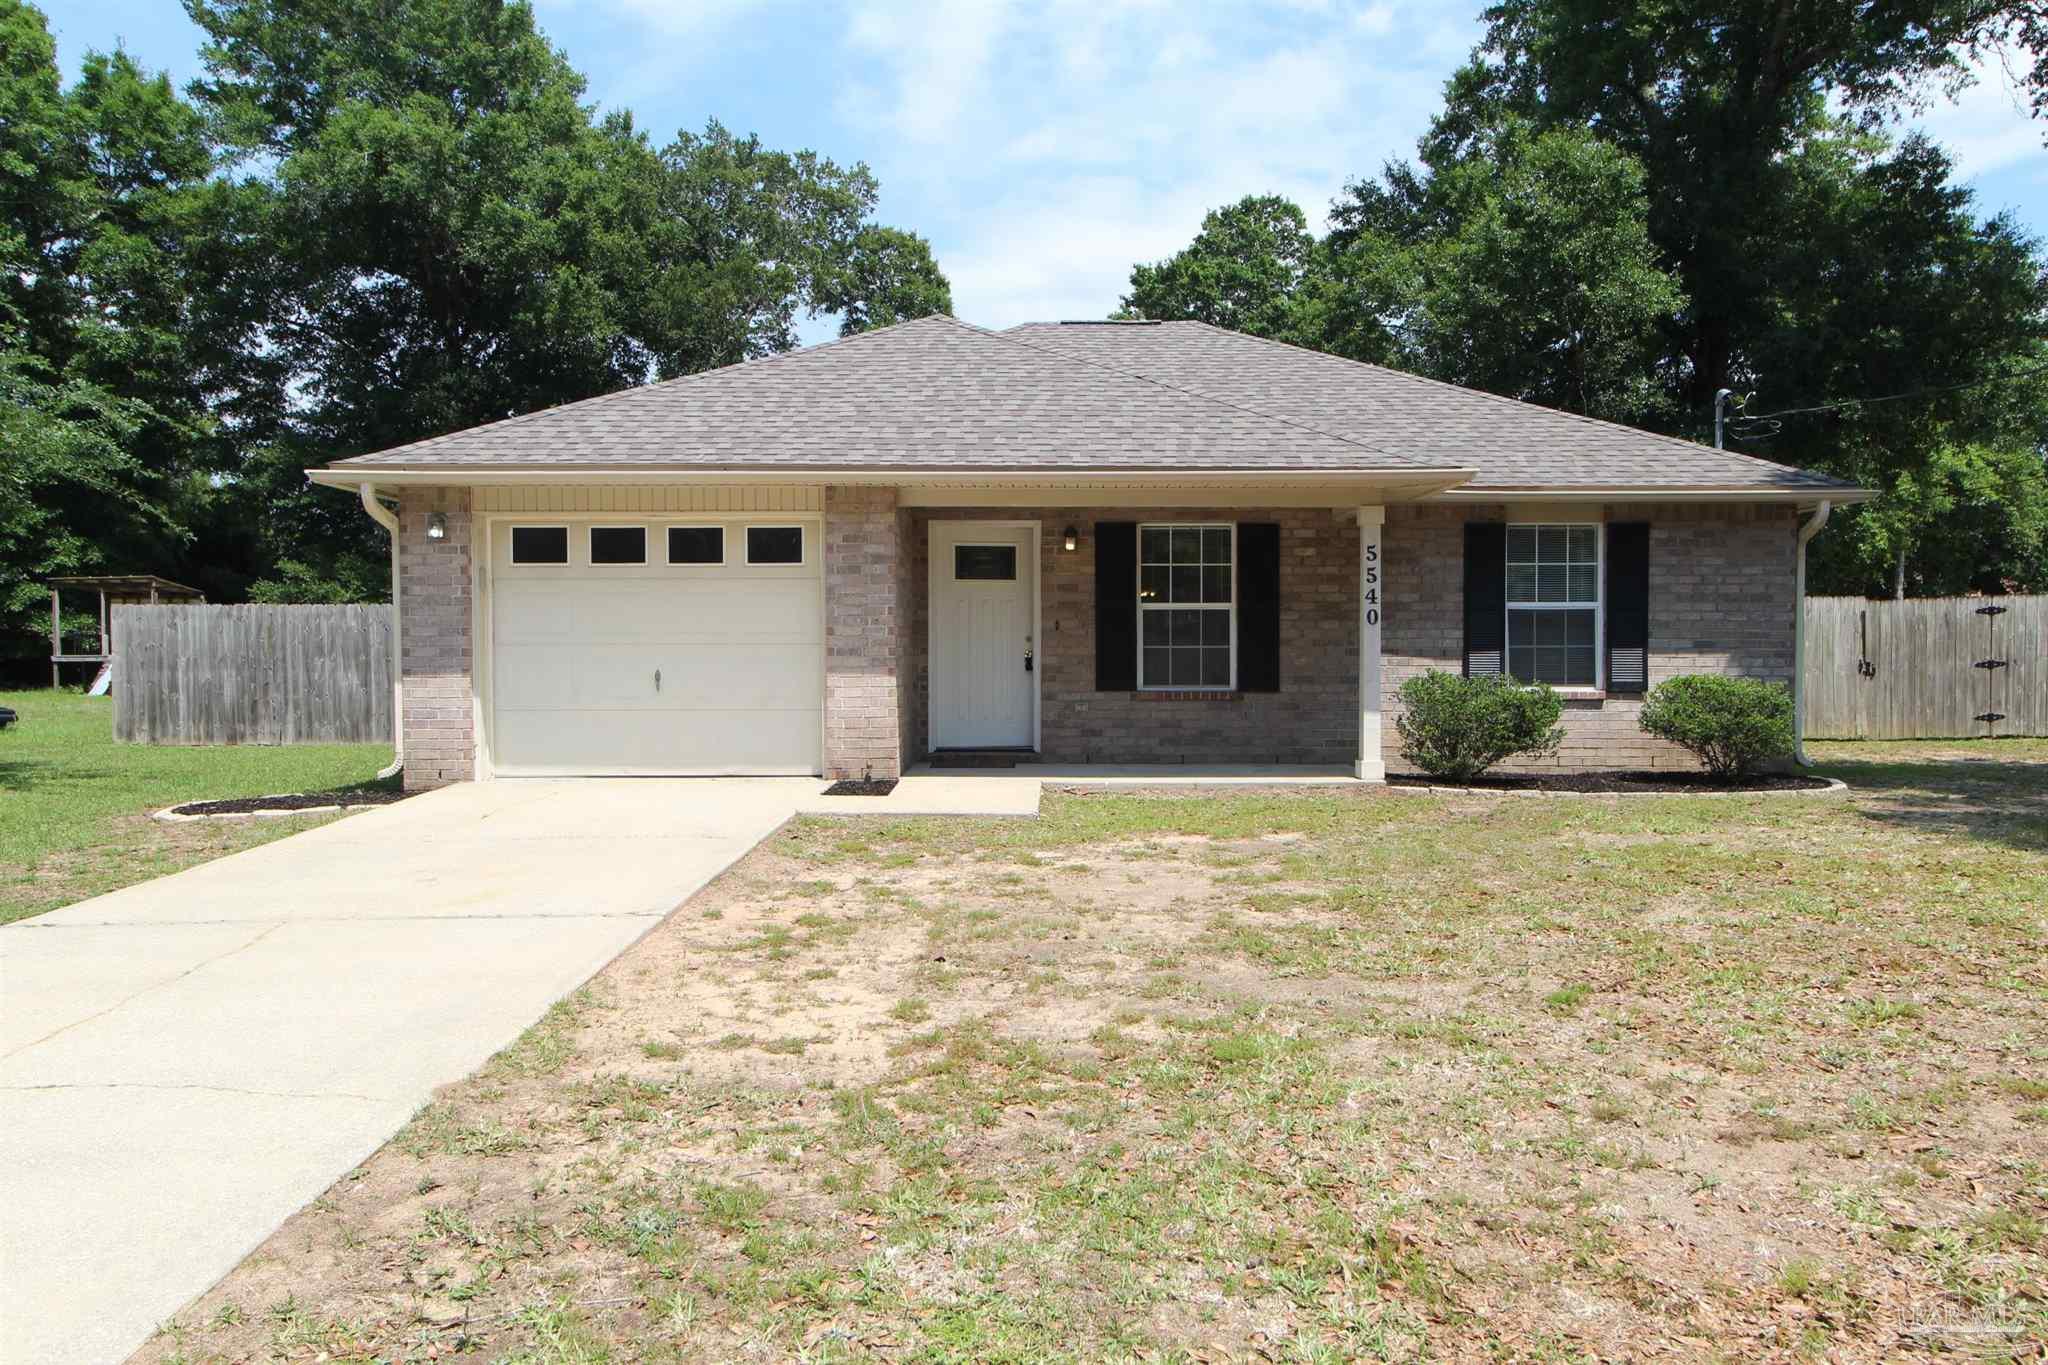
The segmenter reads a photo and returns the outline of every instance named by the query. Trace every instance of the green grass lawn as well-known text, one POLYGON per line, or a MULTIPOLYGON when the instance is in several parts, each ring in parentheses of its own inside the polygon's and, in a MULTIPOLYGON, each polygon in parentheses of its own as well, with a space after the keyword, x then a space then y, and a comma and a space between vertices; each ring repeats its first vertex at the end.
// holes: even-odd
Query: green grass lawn
POLYGON ((370 781, 393 753, 389 745, 166 747, 115 744, 112 737, 112 702, 73 692, 0 692, 0 704, 20 713, 16 726, 0 732, 0 923, 10 922, 322 823, 333 815, 172 825, 149 819, 149 813, 182 801, 340 788, 370 781))

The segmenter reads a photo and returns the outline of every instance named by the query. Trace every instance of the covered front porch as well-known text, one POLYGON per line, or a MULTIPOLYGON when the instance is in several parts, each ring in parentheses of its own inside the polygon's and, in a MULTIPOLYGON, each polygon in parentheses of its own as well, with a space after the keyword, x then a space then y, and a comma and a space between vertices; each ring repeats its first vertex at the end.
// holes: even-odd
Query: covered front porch
MULTIPOLYGON (((950 505, 923 491, 903 495, 894 510, 897 716, 900 771, 955 772, 966 754, 1019 762, 1046 781, 1151 784, 1166 780, 1383 782, 1387 501, 1341 500, 1330 491, 1275 490, 1252 503, 1156 490, 1144 501, 1072 497, 1036 505, 950 505)), ((845 653, 828 638, 827 773, 838 777, 887 766, 835 753, 834 695, 879 700, 855 676, 833 683, 845 653)), ((827 491, 828 599, 833 598, 834 497, 827 491)), ((865 606, 875 606, 872 575, 868 575, 865 606)), ((878 516, 874 489, 860 499, 878 516)))

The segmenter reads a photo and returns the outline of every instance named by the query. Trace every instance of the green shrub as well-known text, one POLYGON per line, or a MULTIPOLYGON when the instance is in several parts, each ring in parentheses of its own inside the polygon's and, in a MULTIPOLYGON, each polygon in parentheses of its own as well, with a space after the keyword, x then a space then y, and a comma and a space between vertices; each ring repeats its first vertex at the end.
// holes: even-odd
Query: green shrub
POLYGON ((1563 733, 1557 723, 1562 713, 1562 699, 1550 686, 1527 686, 1501 676, 1464 677, 1434 670, 1404 683, 1398 691, 1404 710, 1396 720, 1404 758, 1431 776, 1460 781, 1472 779, 1496 763, 1515 755, 1545 756, 1557 752, 1563 733))
POLYGON ((1793 701, 1784 684, 1712 675, 1687 675, 1666 680, 1651 691, 1639 716, 1642 730, 1691 750, 1716 779, 1728 782, 1744 780, 1768 764, 1789 757, 1794 751, 1793 701))

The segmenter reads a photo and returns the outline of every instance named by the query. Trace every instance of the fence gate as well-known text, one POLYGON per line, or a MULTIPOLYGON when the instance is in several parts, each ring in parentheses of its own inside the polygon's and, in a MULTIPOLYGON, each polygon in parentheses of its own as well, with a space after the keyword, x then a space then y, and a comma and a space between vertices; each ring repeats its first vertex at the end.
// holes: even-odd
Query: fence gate
POLYGON ((1805 604, 1807 736, 1814 738, 1902 739, 2048 735, 2048 595, 1991 598, 1951 598, 1884 601, 1842 597, 1810 597, 1805 604))

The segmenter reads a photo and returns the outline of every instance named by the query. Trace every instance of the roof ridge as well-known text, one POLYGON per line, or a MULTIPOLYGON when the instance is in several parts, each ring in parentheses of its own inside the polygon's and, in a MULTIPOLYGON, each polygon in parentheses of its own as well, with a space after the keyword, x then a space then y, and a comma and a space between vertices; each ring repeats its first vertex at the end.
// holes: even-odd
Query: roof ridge
MULTIPOLYGON (((1017 328, 998 331, 956 321, 959 325, 998 341, 1149 384, 1164 390, 1301 430, 1399 462, 1402 468, 1430 469, 1435 467, 1381 448, 1366 441, 1273 413, 1196 389, 1189 388, 1134 371, 1123 369, 1089 357, 1080 356, 1047 346, 1038 346, 1009 334, 1017 328)), ((1021 327, 1027 325, 1060 326, 1064 323, 1017 325, 1021 327)))
POLYGON ((442 432, 332 461, 337 464, 360 458, 431 445, 459 436, 518 425, 573 409, 585 408, 624 398, 678 386, 716 374, 748 368, 765 366, 801 355, 807 355, 939 318, 960 327, 970 326, 947 314, 940 313, 914 318, 804 346, 622 388, 521 413, 472 426, 442 432))
POLYGON ((1703 443, 1516 398, 1322 350, 1218 326, 1199 319, 1173 319, 1169 324, 1198 327, 1227 337, 1242 339, 1375 371, 1513 407, 1533 409, 1606 430, 1680 446, 1691 452, 1705 451, 1778 470, 1804 472, 1801 466, 1789 465, 1747 453, 1709 446, 1703 443))

